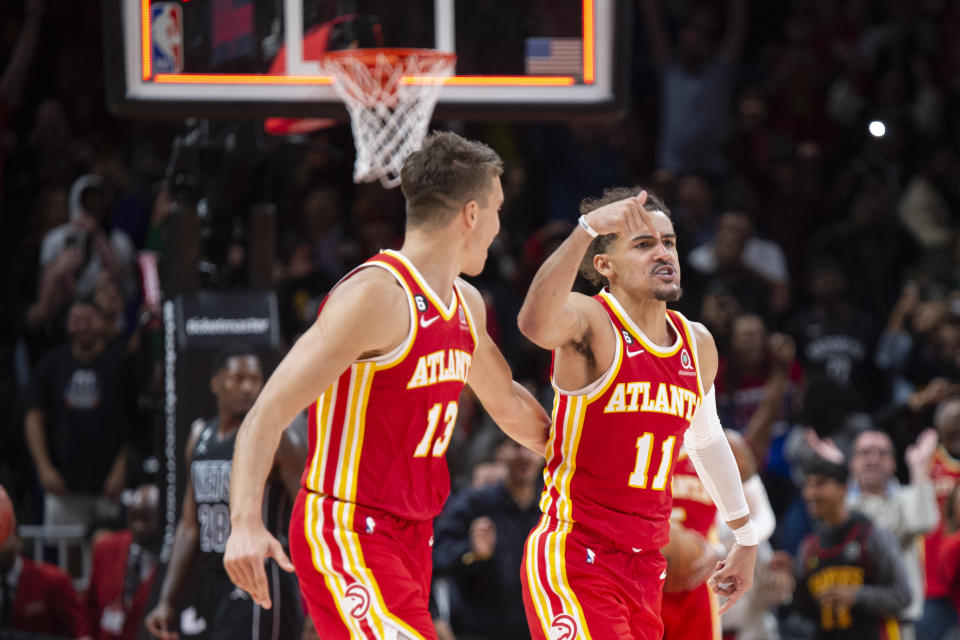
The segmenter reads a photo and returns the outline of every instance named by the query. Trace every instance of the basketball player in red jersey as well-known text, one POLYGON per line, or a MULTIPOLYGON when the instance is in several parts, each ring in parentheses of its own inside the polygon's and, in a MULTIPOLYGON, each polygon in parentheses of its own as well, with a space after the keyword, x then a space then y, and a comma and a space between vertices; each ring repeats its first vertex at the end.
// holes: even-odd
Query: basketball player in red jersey
POLYGON ((536 344, 553 351, 554 424, 548 441, 541 521, 528 538, 522 574, 525 604, 533 638, 598 639, 616 638, 660 639, 663 631, 660 608, 666 562, 660 551, 669 537, 671 473, 682 443, 725 521, 736 534, 737 542, 709 579, 711 589, 728 597, 727 608, 752 586, 757 542, 734 458, 719 422, 712 387, 719 357, 710 332, 665 307, 681 295, 676 238, 667 210, 657 199, 640 190, 608 190, 600 201, 584 203, 580 224, 540 268, 533 281, 518 318, 521 331, 536 344), (610 285, 593 298, 570 292, 582 260, 596 280, 603 278, 610 285))
MULTIPOLYGON (((726 553, 717 535, 716 524, 717 509, 685 450, 681 449, 680 455, 673 469, 672 490, 673 503, 670 520, 698 533, 710 543, 688 577, 685 589, 670 593, 664 592, 661 611, 664 628, 663 640, 719 640, 723 636, 716 595, 710 591, 706 582, 715 564, 726 553)), ((749 446, 736 431, 724 430, 737 463, 751 517, 759 542, 766 540, 772 533, 775 526, 775 518, 765 489, 757 472, 755 460, 749 446)))
POLYGON ((270 606, 263 560, 270 556, 288 571, 295 565, 302 590, 318 633, 323 639, 436 639, 428 605, 431 570, 432 525, 451 488, 445 455, 456 420, 459 394, 466 383, 503 430, 526 447, 543 454, 550 417, 523 387, 512 381, 508 365, 486 332, 484 304, 478 291, 457 276, 481 272, 488 248, 499 229, 498 211, 503 202, 501 158, 487 146, 443 131, 432 135, 405 161, 401 175, 407 215, 406 232, 401 250, 381 252, 347 275, 327 296, 312 327, 295 344, 273 374, 243 424, 237 440, 231 484, 231 532, 224 563, 233 581, 263 606, 270 606), (261 496, 272 456, 284 426, 309 404, 310 452, 290 526, 291 567, 278 542, 261 527, 261 496))
MULTIPOLYGON (((940 637, 956 624, 958 607, 951 596, 956 597, 946 576, 941 556, 941 549, 945 536, 945 522, 942 517, 937 528, 926 537, 924 542, 926 582, 924 612, 917 629, 919 637, 940 637)), ((940 445, 934 455, 930 473, 941 514, 951 493, 960 480, 960 398, 950 397, 940 402, 934 412, 933 425, 938 431, 940 445)))

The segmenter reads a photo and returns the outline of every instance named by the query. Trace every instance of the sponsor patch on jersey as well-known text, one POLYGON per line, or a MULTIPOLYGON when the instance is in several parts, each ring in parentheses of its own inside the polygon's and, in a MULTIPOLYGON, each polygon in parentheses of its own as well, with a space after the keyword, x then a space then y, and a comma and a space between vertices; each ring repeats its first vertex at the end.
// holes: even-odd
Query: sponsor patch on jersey
POLYGON ((459 321, 462 326, 468 326, 468 325, 463 307, 460 304, 459 309, 459 321))
POLYGON ((681 365, 683 369, 690 370, 694 369, 693 363, 691 358, 686 348, 684 348, 681 353, 681 365))

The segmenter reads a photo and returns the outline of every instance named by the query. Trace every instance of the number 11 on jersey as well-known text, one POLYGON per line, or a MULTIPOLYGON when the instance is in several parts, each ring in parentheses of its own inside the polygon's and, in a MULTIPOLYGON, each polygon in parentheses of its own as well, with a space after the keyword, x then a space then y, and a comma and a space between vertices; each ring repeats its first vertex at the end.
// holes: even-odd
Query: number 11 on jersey
MULTIPOLYGON (((628 482, 629 486, 643 489, 648 487, 648 472, 652 455, 654 436, 648 432, 637 438, 636 445, 637 453, 634 471, 630 474, 628 482)), ((676 436, 670 436, 661 444, 662 456, 658 470, 650 485, 651 489, 661 491, 665 489, 672 462, 672 457, 676 436)))

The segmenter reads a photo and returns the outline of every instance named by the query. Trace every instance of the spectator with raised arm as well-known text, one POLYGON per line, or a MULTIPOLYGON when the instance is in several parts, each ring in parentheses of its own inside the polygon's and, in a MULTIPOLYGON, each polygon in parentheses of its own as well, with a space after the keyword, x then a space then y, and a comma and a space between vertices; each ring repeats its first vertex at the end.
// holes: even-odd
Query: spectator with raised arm
POLYGON ((939 509, 930 473, 932 460, 937 447, 937 432, 929 428, 922 433, 916 442, 908 447, 904 456, 909 472, 910 483, 901 486, 896 477, 896 453, 893 442, 887 433, 876 430, 863 431, 854 439, 850 467, 852 478, 847 495, 847 505, 869 517, 875 525, 890 531, 897 539, 911 594, 910 603, 900 614, 905 639, 914 637, 914 626, 921 616, 923 609, 923 572, 920 565, 920 546, 925 535, 935 529, 939 521, 939 509))
POLYGON ((700 172, 714 176, 724 172, 729 164, 723 149, 732 130, 732 109, 735 78, 747 35, 748 17, 748 0, 730 0, 727 4, 726 26, 720 31, 719 18, 711 7, 699 6, 684 17, 676 45, 670 43, 666 24, 661 16, 658 0, 642 0, 643 17, 654 59, 661 75, 661 121, 656 166, 671 173, 700 172))
POLYGON ((818 529, 803 539, 796 562, 797 585, 794 597, 794 608, 804 626, 818 639, 876 640, 899 636, 898 614, 910 601, 910 590, 899 554, 899 546, 891 533, 875 525, 865 516, 848 508, 845 501, 849 468, 842 456, 836 462, 816 455, 805 465, 803 494, 809 512, 818 529))

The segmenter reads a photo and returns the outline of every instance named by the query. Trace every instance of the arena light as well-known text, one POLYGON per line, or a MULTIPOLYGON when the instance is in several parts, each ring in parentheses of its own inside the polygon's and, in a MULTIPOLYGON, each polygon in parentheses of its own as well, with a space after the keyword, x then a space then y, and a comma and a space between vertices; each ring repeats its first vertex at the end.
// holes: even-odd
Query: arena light
POLYGON ((874 137, 879 138, 883 137, 886 132, 886 127, 883 121, 875 120, 869 123, 868 128, 869 133, 874 137))

